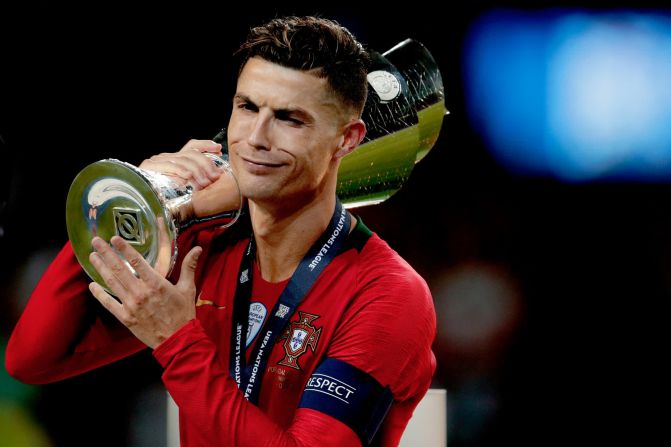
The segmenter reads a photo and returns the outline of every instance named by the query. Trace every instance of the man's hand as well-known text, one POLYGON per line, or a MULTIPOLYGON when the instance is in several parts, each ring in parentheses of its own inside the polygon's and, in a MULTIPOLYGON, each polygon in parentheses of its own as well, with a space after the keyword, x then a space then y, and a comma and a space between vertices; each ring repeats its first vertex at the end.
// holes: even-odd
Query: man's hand
POLYGON ((95 298, 135 335, 141 341, 152 348, 156 347, 185 324, 196 317, 195 298, 196 291, 194 276, 198 258, 203 249, 195 246, 186 256, 182 265, 179 281, 174 285, 153 269, 138 252, 119 236, 114 236, 111 240, 112 245, 126 260, 135 271, 135 276, 121 257, 101 238, 95 237, 92 242, 96 251, 90 254, 90 261, 103 278, 108 286, 121 302, 116 300, 95 282, 90 283, 89 288, 95 298))
POLYGON ((216 165, 205 153, 210 153, 221 155, 222 146, 210 140, 190 140, 178 153, 162 153, 145 160, 138 166, 142 169, 157 172, 175 179, 181 185, 189 184, 195 189, 190 206, 186 213, 187 217, 209 217, 227 211, 239 210, 241 198, 237 183, 232 175, 224 174, 224 170, 216 165))
POLYGON ((179 152, 171 153, 163 153, 152 157, 143 161, 138 167, 145 170, 155 171, 174 178, 181 184, 190 184, 196 190, 200 190, 208 186, 217 180, 222 175, 222 170, 216 167, 212 159, 204 155, 204 153, 210 153, 221 155, 222 145, 209 140, 195 140, 191 139, 179 152))

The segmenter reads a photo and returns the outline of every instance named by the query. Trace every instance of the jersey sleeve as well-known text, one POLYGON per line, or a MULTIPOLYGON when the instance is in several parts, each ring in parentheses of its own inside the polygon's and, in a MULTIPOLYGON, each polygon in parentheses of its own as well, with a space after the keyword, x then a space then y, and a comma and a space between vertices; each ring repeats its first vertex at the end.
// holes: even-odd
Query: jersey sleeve
POLYGON ((47 383, 71 377, 123 358, 146 347, 98 303, 88 290, 89 279, 80 266, 68 241, 50 265, 38 283, 10 337, 6 352, 6 369, 14 377, 26 383, 47 383))
POLYGON ((359 437, 345 425, 323 413, 307 409, 299 410, 291 426, 285 430, 274 422, 257 407, 246 400, 229 374, 227 360, 219 358, 217 347, 208 337, 199 321, 193 319, 155 349, 154 355, 164 368, 162 377, 164 384, 180 409, 180 417, 184 418, 187 424, 198 429, 190 432, 190 439, 197 437, 199 442, 193 442, 199 445, 233 445, 243 447, 312 447, 316 445, 323 447, 360 447, 359 437))
MULTIPOLYGON (((67 242, 45 272, 32 293, 24 310, 12 333, 7 347, 5 361, 7 372, 20 381, 37 384, 53 382, 78 375, 121 359, 148 348, 140 341, 93 297, 87 286, 91 281, 78 262, 70 242, 67 242)), ((212 238, 206 222, 189 227, 179 235, 177 245, 181 248, 169 280, 176 281, 180 265, 189 248, 196 243, 207 242, 212 238)))
MULTIPOLYGON (((140 341, 93 297, 88 288, 90 279, 79 265, 70 242, 67 242, 45 272, 32 293, 24 310, 12 333, 6 350, 5 365, 8 372, 21 382, 38 384, 53 382, 80 374, 119 360, 147 348, 144 344, 140 341)), ((212 226, 226 222, 222 220, 202 219, 192 223, 186 230, 180 233, 177 243, 179 248, 176 262, 168 279, 173 282, 177 281, 182 261, 192 246, 199 244, 207 251, 214 235, 223 233, 225 229, 212 226)))
POLYGON ((428 288, 422 278, 413 273, 392 273, 364 285, 359 292, 360 296, 348 310, 329 348, 328 357, 336 358, 361 369, 370 374, 383 384, 391 387, 396 400, 405 400, 416 394, 430 383, 435 365, 435 360, 431 348, 436 332, 436 322, 432 299, 428 288))
MULTIPOLYGON (((431 347, 436 333, 436 321, 432 298, 425 281, 406 264, 401 261, 400 268, 395 265, 388 268, 381 266, 371 269, 364 268, 360 277, 359 294, 346 313, 328 350, 327 357, 348 365, 353 369, 369 376, 380 388, 370 393, 370 399, 377 399, 377 405, 383 405, 384 396, 380 390, 388 388, 393 398, 393 403, 377 435, 384 445, 397 445, 414 409, 429 388, 436 365, 431 347)), ((330 394, 321 393, 322 400, 328 403, 336 402, 330 394)), ((354 380, 351 373, 334 379, 354 380)))

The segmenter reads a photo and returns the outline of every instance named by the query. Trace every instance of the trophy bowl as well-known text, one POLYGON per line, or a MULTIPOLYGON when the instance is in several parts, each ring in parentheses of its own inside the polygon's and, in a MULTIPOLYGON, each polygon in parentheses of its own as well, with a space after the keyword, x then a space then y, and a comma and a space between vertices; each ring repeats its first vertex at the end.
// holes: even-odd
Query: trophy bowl
POLYGON ((414 39, 406 39, 382 54, 371 51, 372 62, 368 75, 368 95, 362 116, 367 128, 365 139, 357 149, 343 158, 338 173, 337 193, 346 208, 352 208, 377 204, 386 200, 401 189, 409 177, 415 165, 425 157, 437 141, 444 117, 448 112, 445 106, 444 88, 439 68, 432 55, 424 45, 414 39))
MULTIPOLYGON (((149 264, 161 274, 167 276, 174 266, 178 255, 177 238, 180 230, 196 221, 191 204, 194 189, 189 185, 183 185, 166 175, 141 169, 122 161, 114 159, 104 159, 86 166, 75 178, 68 193, 66 204, 66 227, 75 255, 89 277, 100 284, 111 293, 104 280, 90 262, 89 256, 93 249, 90 241, 97 235, 108 242, 115 234, 121 237, 137 250, 149 264)), ((227 162, 211 154, 207 154, 223 172, 221 181, 228 182, 229 197, 224 198, 228 210, 206 219, 224 227, 233 224, 241 213, 242 199, 237 183, 227 162)))

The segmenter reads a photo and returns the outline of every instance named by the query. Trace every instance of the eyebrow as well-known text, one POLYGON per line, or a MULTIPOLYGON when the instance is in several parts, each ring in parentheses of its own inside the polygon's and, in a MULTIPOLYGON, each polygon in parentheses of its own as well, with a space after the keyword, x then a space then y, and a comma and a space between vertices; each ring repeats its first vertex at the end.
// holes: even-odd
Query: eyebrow
MULTIPOLYGON (((292 108, 289 107, 285 108, 272 109, 275 116, 294 116, 298 118, 307 123, 310 123, 314 121, 312 114, 303 109, 299 107, 292 108)), ((248 103, 257 107, 259 106, 245 94, 234 94, 234 100, 243 102, 248 103)))

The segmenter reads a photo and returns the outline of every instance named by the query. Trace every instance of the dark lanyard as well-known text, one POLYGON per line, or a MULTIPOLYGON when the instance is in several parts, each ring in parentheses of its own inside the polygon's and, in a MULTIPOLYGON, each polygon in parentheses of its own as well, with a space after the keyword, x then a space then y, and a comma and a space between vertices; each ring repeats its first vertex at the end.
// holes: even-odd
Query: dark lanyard
POLYGON ((255 257, 255 246, 253 234, 242 258, 235 295, 229 366, 230 373, 247 399, 256 405, 258 401, 260 386, 270 352, 276 339, 281 333, 299 304, 308 293, 320 274, 338 253, 349 231, 350 221, 347 212, 336 197, 336 206, 331 221, 325 231, 309 250, 298 266, 271 312, 253 349, 250 364, 247 365, 245 353, 252 285, 253 261, 255 257))

